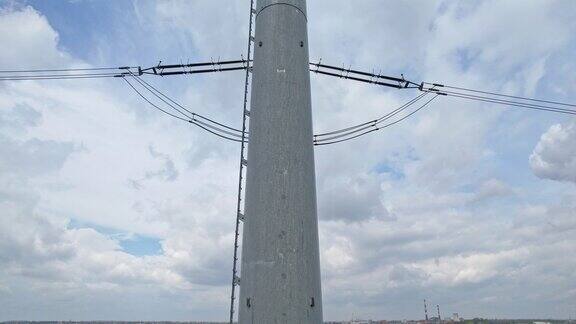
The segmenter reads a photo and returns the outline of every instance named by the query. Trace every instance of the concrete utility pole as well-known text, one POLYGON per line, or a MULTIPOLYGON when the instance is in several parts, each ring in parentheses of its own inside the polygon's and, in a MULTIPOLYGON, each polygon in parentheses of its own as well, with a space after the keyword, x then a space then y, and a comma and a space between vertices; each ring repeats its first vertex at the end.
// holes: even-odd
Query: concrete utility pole
POLYGON ((322 302, 320 276, 318 231, 312 127, 306 6, 305 0, 258 0, 256 10, 254 52, 250 113, 250 135, 246 189, 245 219, 243 233, 239 323, 322 323, 322 302))

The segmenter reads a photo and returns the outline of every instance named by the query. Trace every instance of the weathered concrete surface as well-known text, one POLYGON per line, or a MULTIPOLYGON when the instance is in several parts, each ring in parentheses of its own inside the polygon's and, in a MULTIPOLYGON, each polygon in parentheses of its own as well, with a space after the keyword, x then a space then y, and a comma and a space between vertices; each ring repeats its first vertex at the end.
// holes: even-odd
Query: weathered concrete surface
POLYGON ((306 7, 305 0, 259 0, 257 4, 251 101, 250 138, 248 157, 245 214, 243 233, 239 323, 322 323, 322 303, 320 279, 319 251, 311 109, 306 7))

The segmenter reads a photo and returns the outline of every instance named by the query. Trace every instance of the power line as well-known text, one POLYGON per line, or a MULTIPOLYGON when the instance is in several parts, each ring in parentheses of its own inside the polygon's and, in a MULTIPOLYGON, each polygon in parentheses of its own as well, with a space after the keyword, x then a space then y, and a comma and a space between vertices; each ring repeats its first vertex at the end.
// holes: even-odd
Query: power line
POLYGON ((562 107, 576 107, 575 104, 553 101, 517 96, 508 95, 492 92, 452 86, 447 86, 437 83, 422 82, 419 88, 420 91, 437 93, 437 94, 482 102, 492 103, 521 108, 565 114, 576 115, 576 110, 562 107), (432 85, 432 87, 426 87, 425 84, 432 85), (460 89, 460 91, 449 90, 451 89, 460 89), (518 99, 516 100, 509 100, 511 99, 518 99))
POLYGON ((187 122, 189 122, 189 119, 183 118, 167 111, 161 108, 155 104, 153 103, 139 91, 125 78, 122 78, 138 95, 154 108, 174 118, 187 122))
POLYGON ((248 67, 250 60, 241 59, 241 60, 214 61, 183 64, 161 64, 161 61, 158 65, 146 68, 139 68, 139 75, 144 74, 149 74, 161 76, 175 75, 192 74, 218 72, 231 71, 244 70, 248 67), (207 68, 198 69, 201 67, 211 67, 207 68))
MULTIPOLYGON (((559 107, 560 106, 576 106, 571 104, 528 98, 518 97, 520 100, 501 99, 504 98, 511 98, 515 96, 512 96, 496 94, 492 96, 486 96, 450 90, 440 89, 436 89, 433 87, 444 87, 443 85, 434 83, 432 88, 425 87, 424 84, 430 84, 428 83, 422 83, 420 90, 426 92, 432 92, 441 95, 449 96, 466 99, 484 102, 493 103, 510 106, 543 111, 574 115, 576 114, 576 110, 559 107), (528 102, 530 101, 535 102, 546 102, 551 103, 548 105, 540 104, 528 102)), ((473 91, 473 93, 483 93, 479 91, 473 91)))
POLYGON ((245 70, 249 65, 249 61, 243 59, 239 60, 215 61, 184 64, 161 64, 161 62, 154 66, 143 68, 139 66, 104 67, 90 68, 81 68, 39 69, 13 70, 0 70, 0 81, 4 80, 9 81, 20 80, 41 79, 72 78, 80 76, 90 76, 99 77, 103 75, 120 77, 124 75, 134 74, 140 76, 144 74, 163 76, 206 73, 245 70), (78 72, 111 71, 91 74, 78 72), (52 73, 55 72, 71 72, 64 74, 57 74, 53 75, 45 73, 52 73), (8 73, 12 75, 5 75, 8 73), (29 75, 22 75, 24 73, 29 75))
POLYGON ((182 109, 189 113, 192 118, 197 117, 201 119, 205 120, 209 122, 236 132, 241 133, 242 131, 238 129, 229 126, 218 122, 202 115, 193 112, 188 109, 170 97, 165 94, 149 83, 140 77, 135 76, 139 82, 143 83, 155 92, 168 100, 182 109))
MULTIPOLYGON (((576 107, 576 104, 511 95, 457 86, 426 82, 416 83, 405 79, 403 75, 399 77, 395 77, 332 66, 324 64, 310 62, 310 72, 361 82, 402 89, 407 88, 417 88, 422 91, 436 91, 442 95, 518 107, 544 111, 568 114, 575 114, 576 110, 562 108, 556 106, 576 107), (536 102, 549 105, 534 104, 529 102, 536 102), (464 92, 453 91, 449 89, 459 90, 464 92), (428 88, 424 85, 433 85, 428 88), (432 90, 437 87, 442 89, 432 90)), ((148 74, 162 76, 184 74, 204 73, 230 71, 249 69, 252 60, 248 58, 239 60, 214 61, 183 64, 160 64, 146 68, 135 66, 80 68, 9 70, 0 70, 0 81, 56 80, 73 79, 82 79, 120 77, 126 75, 139 75, 148 74), (75 72, 89 72, 91 71, 115 71, 117 72, 82 73, 75 72), (53 72, 74 72, 63 74, 45 74, 53 72), (36 73, 32 75, 21 75, 21 73, 36 73), (208 65, 209 69, 202 68, 208 65)), ((216 124, 225 128, 230 127, 208 119, 207 122, 216 124)), ((186 109, 169 98, 165 97, 181 108, 186 109)), ((240 134, 241 130, 234 128, 230 130, 240 134)))
POLYGON ((378 74, 342 68, 323 64, 319 63, 308 63, 311 66, 310 71, 316 73, 360 82, 376 84, 377 85, 401 89, 406 88, 417 86, 417 84, 404 79, 404 77, 395 77, 378 74), (336 71, 340 73, 330 72, 332 71, 336 71))
POLYGON ((423 82, 419 84, 405 79, 403 75, 400 78, 331 66, 319 63, 310 63, 310 71, 321 74, 361 82, 402 89, 418 89, 425 92, 433 92, 442 95, 485 102, 543 111, 574 115, 576 114, 576 110, 563 108, 564 107, 576 107, 576 104, 511 95, 456 86, 445 85, 437 83, 423 82), (379 81, 384 79, 386 82, 379 81), (328 71, 336 71, 337 73, 328 71))
MULTIPOLYGON (((352 135, 359 133, 367 129, 372 128, 377 128, 377 125, 393 117, 401 112, 405 110, 427 95, 429 93, 422 93, 399 107, 388 113, 376 119, 359 124, 354 126, 348 127, 334 131, 314 135, 314 143, 317 144, 323 142, 330 142, 333 140, 352 135)), ((370 132, 364 132, 363 135, 368 133, 370 132)))
MULTIPOLYGON (((223 138, 232 140, 238 142, 242 142, 237 138, 242 136, 241 131, 198 114, 191 111, 144 80, 136 75, 130 74, 141 86, 178 113, 185 117, 184 118, 168 112, 151 103, 151 101, 138 91, 131 85, 134 90, 150 104, 173 117, 187 121, 199 127, 223 138), (194 117, 200 117, 210 123, 203 122, 194 117)), ((362 136, 381 128, 385 128, 398 122, 403 120, 417 112, 430 102, 430 100, 418 109, 397 121, 383 127, 377 127, 380 123, 393 117, 406 109, 421 99, 429 93, 425 92, 412 99, 406 103, 392 111, 376 119, 350 127, 329 132, 315 135, 313 139, 315 145, 325 145, 338 143, 362 136), (368 129, 370 131, 362 132, 368 129), (338 139, 345 138, 342 140, 338 139)), ((245 135, 245 140, 247 143, 248 139, 245 135)))
POLYGON ((323 145, 327 145, 339 143, 351 140, 382 129, 389 127, 398 123, 408 118, 424 108, 432 101, 440 95, 437 94, 419 107, 407 115, 395 121, 389 123, 381 127, 375 126, 371 129, 356 135, 342 139, 334 141, 319 142, 315 142, 314 145, 319 146, 323 145))
POLYGON ((189 115, 180 109, 172 105, 162 97, 157 94, 153 91, 145 84, 143 82, 140 78, 130 73, 130 76, 137 82, 145 89, 151 93, 156 97, 169 106, 169 107, 188 119, 193 119, 193 118, 192 114, 189 115))
POLYGON ((177 119, 187 122, 196 126, 202 129, 219 137, 236 142, 241 142, 238 139, 226 136, 221 134, 216 131, 210 130, 214 127, 209 127, 204 123, 191 119, 187 118, 183 118, 165 110, 152 102, 132 85, 124 76, 123 80, 143 99, 154 108, 164 113, 165 114, 177 119))
MULTIPOLYGON (((131 75, 143 88, 147 90, 171 108, 176 111, 190 120, 194 122, 196 126, 202 125, 213 130, 217 132, 226 134, 235 137, 242 137, 237 133, 228 131, 212 124, 221 125, 229 129, 235 130, 235 129, 220 123, 216 122, 211 119, 195 113, 187 109, 172 99, 165 95, 155 88, 154 88, 139 77, 132 74, 131 75), (177 107, 176 107, 165 99, 162 97, 164 97, 173 102, 186 111, 188 114, 185 113, 177 107), (205 120, 209 122, 209 123, 204 122, 197 119, 196 117, 200 117, 205 120), (152 87, 158 94, 151 90, 149 87, 152 87), (162 96, 158 95, 161 94, 162 96)), ((202 127, 200 128, 207 129, 202 127)))
POLYGON ((50 75, 25 76, 0 76, 0 81, 21 81, 42 80, 53 80, 76 79, 86 79, 105 78, 109 78, 116 77, 118 74, 104 73, 97 73, 93 74, 70 74, 66 75, 62 74, 50 75))
POLYGON ((472 89, 470 88, 459 87, 439 84, 434 83, 424 82, 425 84, 429 84, 441 87, 454 89, 472 92, 492 95, 501 97, 505 97, 524 100, 531 101, 546 103, 567 106, 576 107, 576 104, 565 103, 563 102, 551 101, 539 99, 510 95, 503 94, 492 92, 472 89))
MULTIPOLYGON (((0 81, 53 80, 76 79, 87 79, 121 77, 130 76, 145 89, 187 120, 193 120, 193 124, 212 133, 217 133, 226 137, 230 136, 238 139, 247 138, 248 131, 229 126, 191 111, 140 77, 144 74, 164 76, 168 75, 202 73, 241 70, 249 71, 252 60, 249 56, 247 59, 179 64, 158 65, 143 69, 139 66, 55 69, 0 70, 0 81), (95 71, 114 71, 118 72, 106 72, 84 73, 95 71), (52 72, 73 72, 71 73, 54 73, 52 72), (208 65, 211 69, 203 69, 208 65)), ((576 110, 562 107, 576 107, 576 104, 509 95, 463 87, 426 82, 418 84, 401 77, 395 77, 326 65, 319 63, 310 63, 310 71, 321 74, 356 81, 401 89, 408 88, 417 88, 424 93, 391 112, 377 119, 333 131, 314 135, 314 144, 338 142, 342 138, 356 138, 359 133, 363 135, 372 131, 379 123, 392 117, 401 112, 422 98, 425 94, 430 93, 477 101, 535 110, 576 115, 576 110)), ((131 88, 144 98, 143 94, 130 84, 131 88)))
POLYGON ((96 68, 79 68, 57 69, 39 69, 17 70, 0 70, 0 73, 17 73, 48 72, 62 72, 83 71, 87 71, 110 70, 115 70, 130 69, 139 68, 137 67, 98 67, 96 68))
MULTIPOLYGON (((136 91, 138 95, 144 99, 155 108, 172 117, 187 121, 211 133, 236 142, 241 142, 242 131, 193 112, 182 105, 146 81, 132 73, 128 74, 145 89, 172 109, 184 117, 181 117, 167 111, 154 104, 131 84, 129 83, 132 89, 136 91), (199 118, 205 120, 206 122, 197 119, 199 118)), ((333 144, 359 137, 382 128, 390 126, 378 127, 380 123, 393 117, 415 103, 428 94, 428 92, 424 92, 406 103, 385 115, 373 120, 346 128, 315 135, 313 139, 315 145, 322 145, 333 144), (338 139, 345 138, 342 140, 338 139)), ((412 115, 423 107, 420 107, 415 111, 404 117, 399 120, 403 120, 412 115)), ((245 135, 245 143, 249 140, 245 135)))
POLYGON ((559 113, 563 114, 576 115, 576 110, 572 110, 543 106, 525 104, 518 102, 497 99, 486 97, 477 96, 462 94, 455 92, 446 92, 447 96, 472 100, 483 102, 492 103, 508 106, 523 108, 534 110, 544 111, 551 112, 559 113))
POLYGON ((242 132, 234 128, 218 122, 213 120, 209 118, 193 112, 188 109, 177 102, 141 78, 137 76, 130 72, 130 76, 136 80, 140 85, 166 104, 171 108, 178 112, 185 117, 194 121, 199 124, 203 125, 216 131, 233 136, 238 137, 242 136, 237 132, 242 132), (201 121, 196 118, 199 118, 206 121, 206 122, 201 121), (224 127, 226 129, 219 128, 218 126, 224 127), (234 132, 232 132, 225 130, 228 129, 234 132), (175 107, 174 104, 178 106, 179 107, 175 107), (183 109, 186 113, 182 111, 183 109))
POLYGON ((0 81, 5 80, 36 80, 59 79, 94 78, 117 77, 122 77, 132 89, 142 98, 154 108, 174 118, 186 121, 207 131, 220 137, 238 142, 243 138, 242 131, 191 111, 165 94, 155 87, 138 76, 143 74, 168 75, 194 73, 216 72, 243 69, 248 65, 248 61, 244 60, 238 60, 234 61, 225 61, 197 63, 182 65, 160 65, 145 69, 138 67, 98 68, 72 69, 3 70, 0 73, 0 81), (130 82, 126 79, 127 75, 131 77, 143 88, 159 99, 176 113, 174 113, 162 108, 150 100, 130 82), (48 72, 62 72, 93 71, 95 70, 121 70, 120 72, 108 73, 78 73, 56 74, 44 74, 48 72), (213 69, 205 70, 183 71, 165 71, 167 69, 206 66, 211 64, 213 69), (2 75, 2 73, 37 73, 34 75, 2 75), (222 68, 222 65, 229 65, 231 64, 242 64, 242 67, 222 68), (137 73, 131 70, 137 68, 137 73))

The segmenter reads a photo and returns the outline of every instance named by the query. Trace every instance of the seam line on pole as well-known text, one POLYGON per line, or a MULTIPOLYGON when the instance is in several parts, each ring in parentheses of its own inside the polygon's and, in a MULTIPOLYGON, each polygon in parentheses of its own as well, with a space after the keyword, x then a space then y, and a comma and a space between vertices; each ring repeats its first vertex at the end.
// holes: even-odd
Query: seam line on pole
POLYGON ((255 20, 257 19, 259 14, 266 9, 276 5, 284 5, 295 8, 296 9, 303 15, 306 21, 307 21, 307 17, 305 13, 304 13, 302 9, 292 4, 283 2, 276 2, 278 3, 273 3, 265 6, 262 8, 256 13, 255 20))

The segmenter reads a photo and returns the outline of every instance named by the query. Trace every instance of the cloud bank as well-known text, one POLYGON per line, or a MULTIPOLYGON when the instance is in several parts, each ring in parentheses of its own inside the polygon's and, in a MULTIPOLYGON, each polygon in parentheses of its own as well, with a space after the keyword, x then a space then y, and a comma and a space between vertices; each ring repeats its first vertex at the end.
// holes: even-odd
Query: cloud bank
MULTIPOLYGON (((227 316, 233 240, 238 148, 151 110, 118 80, 85 80, 81 81, 11 82, 0 85, 0 319, 72 320, 224 320, 227 316)), ((576 296, 575 261, 568 257, 576 251, 575 161, 576 127, 570 118, 448 99, 439 101, 399 125, 341 145, 315 149, 325 318, 422 318, 421 299, 439 304, 447 314, 457 312, 466 317, 573 317, 573 301, 576 296)), ((486 1, 468 2, 383 3, 379 1, 309 1, 310 59, 385 73, 497 91, 574 102, 576 68, 573 61, 576 9, 568 3, 556 1, 522 3, 486 1)), ((0 65, 15 68, 103 66, 204 60, 236 58, 244 51, 249 3, 189 2, 74 2, 58 4, 32 1, 3 4, 0 13, 0 65)), ((415 95, 312 75, 314 128, 320 132, 383 115, 415 95)), ((233 73, 187 78, 148 80, 192 110, 238 126, 241 115, 242 75, 233 73)))

